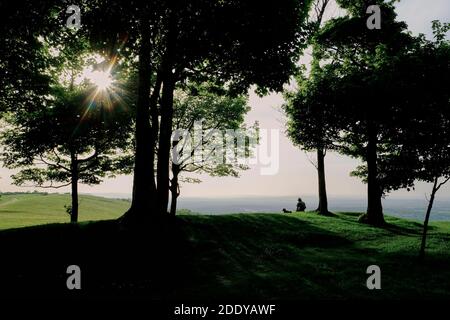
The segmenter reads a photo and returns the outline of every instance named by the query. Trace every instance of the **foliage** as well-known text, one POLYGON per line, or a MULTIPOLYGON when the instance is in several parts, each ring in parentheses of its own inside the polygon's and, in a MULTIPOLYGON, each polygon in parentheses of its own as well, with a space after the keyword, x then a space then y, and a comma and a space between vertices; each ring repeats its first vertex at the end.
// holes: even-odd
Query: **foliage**
POLYGON ((286 124, 287 128, 287 133, 295 145, 299 146, 306 151, 312 151, 318 149, 337 149, 339 141, 341 129, 339 115, 339 109, 336 103, 338 96, 336 85, 339 80, 334 71, 332 64, 322 68, 318 66, 314 67, 309 77, 302 76, 297 78, 298 89, 293 92, 286 92, 285 97, 286 102, 283 107, 288 119, 286 124))
MULTIPOLYGON (((416 39, 413 48, 390 63, 385 72, 390 73, 389 84, 389 92, 384 91, 384 95, 390 104, 396 108, 391 114, 391 121, 387 122, 386 131, 387 137, 383 139, 381 145, 382 151, 379 156, 380 180, 385 191, 394 190, 401 187, 412 188, 416 180, 431 182, 437 177, 448 176, 449 165, 450 161, 448 149, 449 144, 447 131, 449 127, 449 99, 450 71, 448 63, 450 57, 449 42, 443 40, 439 33, 440 23, 434 22, 434 29, 437 33, 434 41, 429 41, 421 36, 416 39)), ((353 174, 365 178, 368 169, 364 166, 360 166, 353 174)))
POLYGON ((83 5, 85 30, 97 46, 109 52, 120 49, 120 54, 134 56, 138 55, 142 26, 140 22, 143 17, 148 19, 151 25, 149 29, 152 44, 151 59, 152 68, 155 72, 159 70, 168 49, 168 37, 171 30, 176 33, 171 53, 171 61, 175 70, 180 70, 179 79, 193 78, 198 79, 212 78, 243 91, 251 84, 257 83, 262 88, 280 89, 287 80, 301 51, 297 49, 304 45, 304 27, 301 22, 306 18, 310 1, 284 1, 280 3, 261 3, 257 1, 213 1, 207 0, 171 2, 167 1, 149 1, 145 3, 125 1, 127 7, 133 7, 137 10, 122 10, 125 2, 104 0, 93 3, 88 0, 83 5), (110 26, 107 31, 104 27, 105 23, 110 26))
POLYGON ((382 13, 382 29, 369 30, 366 26, 367 15, 366 10, 368 5, 367 1, 339 1, 340 5, 348 10, 346 16, 332 19, 326 23, 314 39, 314 59, 328 65, 335 75, 335 80, 329 90, 336 93, 331 103, 325 106, 338 115, 339 152, 354 157, 360 158, 366 164, 352 173, 361 177, 368 185, 368 222, 377 225, 383 224, 381 197, 385 192, 410 185, 412 180, 408 175, 398 174, 398 166, 386 167, 382 162, 392 158, 398 159, 399 164, 407 158, 399 155, 404 155, 400 141, 402 116, 406 111, 398 101, 408 97, 408 79, 400 68, 400 62, 414 47, 416 40, 406 32, 406 23, 396 21, 396 14, 391 2, 377 1, 382 13), (388 173, 382 169, 389 169, 388 173))
POLYGON ((0 2, 0 12, 4 13, 2 16, 2 22, 0 26, 0 111, 14 110, 15 111, 27 108, 44 103, 48 92, 51 80, 49 76, 44 71, 49 67, 49 60, 44 51, 43 45, 38 39, 36 34, 44 28, 45 22, 50 13, 50 9, 53 1, 36 1, 32 3, 28 1, 20 0, 15 1, 4 1, 0 2))
POLYGON ((250 156, 250 149, 254 147, 257 139, 251 133, 256 133, 254 126, 250 131, 244 124, 244 116, 249 110, 246 96, 230 96, 228 92, 221 87, 206 83, 200 84, 190 84, 175 93, 174 113, 174 131, 179 133, 178 141, 174 141, 179 156, 176 161, 180 171, 188 172, 205 173, 215 176, 238 176, 240 170, 244 170, 248 167, 240 162, 239 157, 250 156), (226 158, 226 153, 231 154, 232 159, 226 158), (195 135, 202 135, 201 140, 195 135), (226 140, 228 133, 230 141, 226 140), (239 141, 245 145, 238 145, 239 141))
POLYGON ((92 102, 87 99, 89 95, 82 91, 67 92, 62 88, 55 88, 54 95, 54 102, 49 106, 28 114, 12 115, 8 119, 10 126, 3 134, 3 143, 5 144, 4 165, 10 168, 25 168, 13 176, 15 184, 22 185, 29 181, 40 187, 57 187, 70 184, 73 161, 76 159, 80 182, 87 184, 98 184, 105 175, 122 170, 126 172, 129 168, 127 159, 123 157, 128 151, 130 143, 129 136, 130 122, 125 110, 120 110, 120 106, 115 106, 113 112, 98 102, 92 102))
MULTIPOLYGON (((40 38, 43 53, 50 64, 45 70, 41 70, 39 74, 48 75, 51 81, 45 100, 40 104, 10 112, 6 117, 7 127, 2 134, 2 141, 5 145, 4 156, 4 165, 10 168, 23 168, 12 177, 16 185, 25 185, 30 181, 34 186, 45 187, 62 187, 78 181, 87 184, 99 184, 103 177, 119 172, 129 172, 131 166, 128 152, 131 145, 132 112, 133 106, 128 104, 129 100, 125 95, 124 88, 119 86, 105 90, 101 90, 87 80, 82 78, 87 66, 100 67, 85 40, 78 38, 65 45, 58 44, 51 34, 46 38, 40 38), (76 181, 72 181, 74 172, 76 172, 76 181)), ((114 73, 120 71, 114 68, 114 73)))

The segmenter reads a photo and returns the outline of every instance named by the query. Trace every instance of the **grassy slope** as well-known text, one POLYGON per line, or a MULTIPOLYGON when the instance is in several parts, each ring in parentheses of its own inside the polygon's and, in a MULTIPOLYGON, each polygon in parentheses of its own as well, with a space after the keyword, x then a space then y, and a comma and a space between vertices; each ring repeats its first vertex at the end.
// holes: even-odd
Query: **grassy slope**
MULTIPOLYGON (((9 194, 3 195, 0 199, 0 229, 4 229, 49 223, 64 222, 71 220, 65 211, 64 205, 67 205, 71 202, 69 194, 9 194)), ((80 206, 79 221, 111 219, 117 218, 130 207, 128 202, 123 200, 109 199, 98 197, 85 195, 81 195, 79 200, 80 206)))
POLYGON ((275 214, 237 214, 221 216, 183 216, 177 219, 176 225, 165 228, 147 229, 141 234, 124 230, 114 222, 93 222, 76 227, 66 224, 27 228, 0 232, 0 243, 16 243, 14 247, 3 255, 6 261, 13 261, 0 274, 9 274, 5 284, 10 280, 18 292, 28 292, 30 281, 37 281, 24 265, 48 274, 42 280, 50 291, 64 288, 65 274, 61 273, 58 278, 52 278, 70 263, 78 262, 90 276, 82 294, 90 292, 102 295, 130 295, 160 297, 164 295, 182 300, 231 298, 238 299, 336 299, 359 298, 367 299, 450 298, 450 223, 432 223, 428 245, 428 260, 423 266, 415 262, 420 241, 421 225, 416 222, 388 217, 389 227, 380 229, 358 224, 356 214, 340 214, 332 218, 300 213, 287 215, 275 214), (366 287, 366 267, 372 264, 380 265, 382 274, 382 290, 369 291, 366 287), (43 265, 35 266, 36 258, 45 261, 43 265), (57 243, 64 243, 65 251, 59 248, 57 243))
MULTIPOLYGON (((387 229, 374 228, 358 223, 356 214, 340 214, 334 218, 322 217, 312 214, 294 214, 289 216, 271 215, 233 215, 226 217, 186 217, 190 245, 197 256, 192 258, 193 279, 203 278, 204 289, 211 294, 210 288, 214 288, 213 296, 241 296, 246 297, 248 293, 259 298, 288 299, 331 299, 358 298, 380 298, 399 299, 403 298, 450 297, 450 233, 450 223, 432 223, 428 244, 428 260, 426 266, 420 266, 415 262, 420 242, 421 225, 416 222, 393 218, 387 218, 390 225, 387 229), (366 287, 366 268, 372 264, 380 265, 382 273, 382 291, 369 291, 366 287)), ((198 294, 198 288, 191 289, 188 283, 184 287, 188 296, 198 294)))

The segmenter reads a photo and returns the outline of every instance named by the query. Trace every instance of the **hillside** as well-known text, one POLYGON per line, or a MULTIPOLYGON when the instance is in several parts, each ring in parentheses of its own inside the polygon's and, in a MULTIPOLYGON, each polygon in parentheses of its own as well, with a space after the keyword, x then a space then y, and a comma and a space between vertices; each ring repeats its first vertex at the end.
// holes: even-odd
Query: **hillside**
POLYGON ((365 299, 417 299, 450 298, 450 224, 445 222, 432 222, 429 237, 426 262, 422 265, 417 262, 421 225, 417 222, 388 217, 389 225, 385 228, 374 228, 358 223, 356 214, 341 213, 333 217, 321 217, 311 213, 285 214, 237 214, 218 216, 182 216, 167 226, 144 226, 141 231, 124 229, 114 221, 94 222, 80 225, 60 224, 0 231, 0 243, 7 244, 1 258, 9 263, 1 264, 0 281, 11 294, 43 294, 41 288, 45 287, 48 295, 53 296, 142 297, 159 299, 163 297, 184 301, 230 299, 296 300, 365 299), (77 263, 87 275, 83 283, 84 290, 76 293, 68 292, 65 287, 65 267, 77 263), (366 286, 366 268, 373 264, 381 267, 382 290, 368 290, 366 286))
MULTIPOLYGON (((70 219, 65 210, 64 205, 69 205, 71 201, 69 194, 44 194, 38 193, 34 194, 19 193, 15 194, 3 194, 0 198, 0 229, 4 229, 36 225, 50 223, 59 223, 68 222, 70 219)), ((80 207, 79 220, 83 221, 113 219, 118 217, 126 211, 129 207, 129 202, 124 200, 110 199, 87 195, 80 195, 79 201, 80 207)))

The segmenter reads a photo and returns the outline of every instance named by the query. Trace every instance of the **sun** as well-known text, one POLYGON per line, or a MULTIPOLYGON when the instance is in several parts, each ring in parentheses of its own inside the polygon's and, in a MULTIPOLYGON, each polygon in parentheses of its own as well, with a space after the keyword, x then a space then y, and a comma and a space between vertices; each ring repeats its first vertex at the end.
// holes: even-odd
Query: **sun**
POLYGON ((105 71, 101 71, 95 70, 96 71, 91 71, 86 74, 86 78, 95 85, 98 89, 99 90, 106 90, 112 86, 113 80, 113 79, 110 73, 105 71))

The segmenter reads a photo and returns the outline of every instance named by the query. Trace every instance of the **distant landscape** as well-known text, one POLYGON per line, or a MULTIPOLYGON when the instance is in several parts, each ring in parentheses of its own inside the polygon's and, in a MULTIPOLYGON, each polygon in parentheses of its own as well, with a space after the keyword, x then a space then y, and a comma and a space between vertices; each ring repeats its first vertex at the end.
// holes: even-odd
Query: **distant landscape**
MULTIPOLYGON (((251 212, 281 212, 282 208, 294 211, 297 198, 294 194, 290 196, 253 196, 231 197, 179 197, 180 208, 199 213, 216 214, 220 214, 232 212, 238 212, 242 213, 251 212)), ((387 196, 383 201, 383 206, 387 214, 392 216, 424 221, 423 220, 427 205, 427 201, 424 197, 420 198, 416 197, 393 197, 387 196)), ((362 198, 347 196, 329 196, 329 205, 332 212, 365 212, 367 204, 366 200, 362 198)), ((436 200, 433 209, 433 214, 430 219, 436 221, 450 221, 450 200, 443 198, 436 200)), ((318 204, 318 196, 309 195, 301 198, 306 202, 308 212, 316 209, 318 204)), ((132 194, 122 193, 96 193, 93 195, 115 199, 130 199, 132 194)))
MULTIPOLYGON (((231 212, 280 212, 284 208, 295 211, 295 206, 297 199, 295 196, 287 196, 283 197, 256 197, 224 198, 179 198, 180 208, 188 209, 195 212, 204 213, 219 214, 231 212)), ((387 215, 423 221, 427 205, 426 198, 418 199, 414 198, 410 199, 392 198, 387 197, 383 202, 383 206, 387 215)), ((335 212, 365 212, 367 204, 364 198, 348 197, 329 197, 329 203, 330 211, 335 212)), ((450 221, 450 201, 445 199, 436 201, 433 210, 433 214, 430 219, 436 221, 450 221)), ((318 198, 313 196, 306 196, 301 198, 306 202, 308 212, 316 209, 318 204, 318 198)))
MULTIPOLYGON (((5 193, 0 198, 0 229, 5 229, 52 223, 63 223, 68 222, 69 218, 64 206, 70 204, 70 194, 47 193, 5 193)), ((293 211, 296 199, 294 196, 274 197, 258 197, 199 198, 187 197, 179 200, 180 206, 177 214, 227 214, 232 212, 237 213, 279 213, 283 207, 293 211)), ((130 206, 129 194, 109 193, 111 194, 80 194, 80 222, 115 219, 121 216, 130 206)), ((386 198, 383 203, 387 215, 419 221, 423 220, 426 203, 425 199, 412 199, 386 198)), ((363 212, 365 208, 365 200, 351 197, 330 197, 330 209, 334 212, 363 212)), ((435 205, 434 213, 431 217, 431 221, 450 221, 450 200, 438 200, 435 205)), ((307 211, 312 211, 317 207, 318 199, 313 196, 307 196, 303 198, 307 205, 307 211)))

